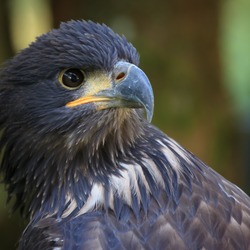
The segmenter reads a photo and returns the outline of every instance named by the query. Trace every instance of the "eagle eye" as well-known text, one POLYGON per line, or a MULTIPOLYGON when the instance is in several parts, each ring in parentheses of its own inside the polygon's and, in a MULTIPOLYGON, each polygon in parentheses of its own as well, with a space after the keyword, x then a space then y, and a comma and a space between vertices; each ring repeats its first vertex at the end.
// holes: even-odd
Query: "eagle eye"
POLYGON ((85 76, 82 70, 74 68, 70 68, 62 71, 59 76, 59 80, 62 85, 67 88, 71 89, 75 89, 79 87, 83 84, 85 80, 85 76))

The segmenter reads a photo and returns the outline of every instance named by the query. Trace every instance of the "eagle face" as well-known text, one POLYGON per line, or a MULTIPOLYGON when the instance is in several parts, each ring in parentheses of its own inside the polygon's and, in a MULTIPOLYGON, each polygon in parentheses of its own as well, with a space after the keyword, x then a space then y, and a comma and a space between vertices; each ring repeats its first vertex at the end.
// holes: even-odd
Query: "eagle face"
POLYGON ((84 21, 71 21, 42 36, 6 64, 0 74, 0 169, 10 197, 15 196, 16 201, 14 209, 19 208, 24 215, 30 217, 30 223, 24 233, 20 242, 20 249, 130 249, 250 249, 250 199, 244 192, 226 180, 181 146, 150 124, 153 112, 154 100, 152 88, 146 75, 138 66, 139 56, 133 46, 106 26, 84 21))
POLYGON ((153 101, 152 89, 145 74, 137 67, 138 61, 138 55, 134 47, 107 27, 89 22, 72 22, 61 25, 60 29, 52 31, 40 37, 26 49, 11 61, 2 73, 2 88, 5 94, 0 97, 7 98, 2 102, 7 111, 11 109, 11 113, 7 118, 10 124, 17 121, 19 125, 32 130, 38 129, 34 133, 41 131, 45 134, 50 133, 63 133, 73 131, 84 124, 80 131, 88 130, 88 134, 95 125, 102 127, 101 121, 107 121, 110 112, 96 112, 109 108, 126 107, 131 108, 144 106, 149 119, 152 119, 153 101), (135 91, 127 93, 127 89, 131 89, 131 83, 135 91), (133 82, 139 82, 136 87, 133 82))

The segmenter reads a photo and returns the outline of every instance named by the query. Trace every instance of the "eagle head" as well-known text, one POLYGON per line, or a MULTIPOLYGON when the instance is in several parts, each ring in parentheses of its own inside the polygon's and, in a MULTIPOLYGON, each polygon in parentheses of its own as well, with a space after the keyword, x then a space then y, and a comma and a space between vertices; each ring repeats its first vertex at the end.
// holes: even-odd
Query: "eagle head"
POLYGON ((4 179, 10 196, 16 195, 16 207, 28 208, 28 213, 39 210, 46 201, 51 200, 47 205, 46 210, 58 208, 60 203, 68 203, 64 190, 71 190, 69 196, 74 195, 79 204, 85 201, 93 182, 104 182, 107 175, 117 172, 117 161, 130 153, 125 148, 132 147, 136 139, 145 133, 142 124, 152 120, 153 108, 153 92, 148 78, 138 66, 139 58, 135 48, 123 37, 119 36, 106 26, 84 21, 73 21, 61 24, 60 28, 51 31, 39 37, 28 47, 7 63, 1 72, 0 91, 1 170, 4 174, 4 179), (83 188, 85 192, 74 192, 78 188, 83 188))

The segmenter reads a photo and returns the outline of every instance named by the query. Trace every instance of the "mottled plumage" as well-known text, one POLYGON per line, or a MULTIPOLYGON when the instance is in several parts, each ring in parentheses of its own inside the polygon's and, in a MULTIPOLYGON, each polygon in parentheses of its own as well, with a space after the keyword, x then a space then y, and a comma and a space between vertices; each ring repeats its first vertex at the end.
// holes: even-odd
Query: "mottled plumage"
POLYGON ((20 240, 19 249, 162 249, 250 249, 250 199, 245 193, 207 166, 201 161, 149 123, 153 110, 153 93, 146 75, 138 68, 139 56, 133 46, 106 26, 84 21, 71 21, 42 36, 6 64, 0 72, 0 168, 9 196, 16 198, 15 209, 20 209, 23 215, 29 216, 30 222, 20 240))

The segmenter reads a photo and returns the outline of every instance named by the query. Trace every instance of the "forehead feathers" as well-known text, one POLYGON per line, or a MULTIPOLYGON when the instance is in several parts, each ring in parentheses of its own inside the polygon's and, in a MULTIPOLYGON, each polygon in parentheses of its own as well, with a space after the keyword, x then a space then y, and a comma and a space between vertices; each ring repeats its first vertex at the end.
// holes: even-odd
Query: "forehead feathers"
POLYGON ((18 55, 11 60, 6 68, 2 73, 3 78, 8 75, 8 80, 13 82, 20 81, 20 78, 27 82, 34 81, 34 78, 49 78, 55 74, 58 70, 71 67, 82 68, 86 70, 95 70, 97 69, 109 71, 118 60, 124 60, 134 64, 138 65, 139 58, 135 48, 131 44, 127 42, 126 38, 115 33, 105 25, 98 24, 88 21, 71 21, 66 23, 62 23, 59 29, 55 29, 37 38, 29 47, 25 49, 18 55))

